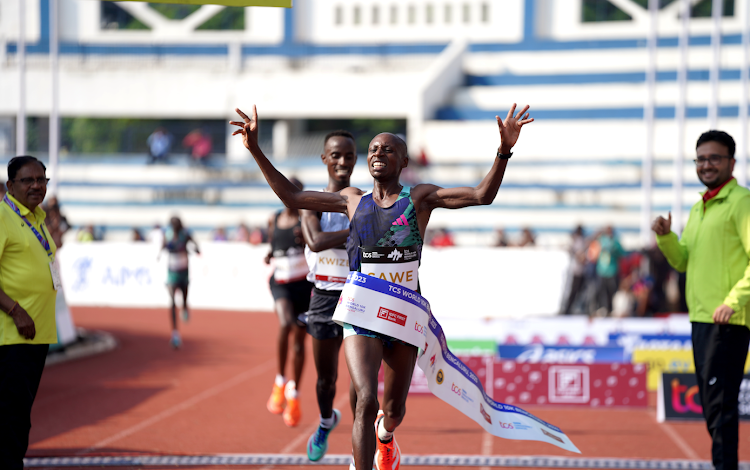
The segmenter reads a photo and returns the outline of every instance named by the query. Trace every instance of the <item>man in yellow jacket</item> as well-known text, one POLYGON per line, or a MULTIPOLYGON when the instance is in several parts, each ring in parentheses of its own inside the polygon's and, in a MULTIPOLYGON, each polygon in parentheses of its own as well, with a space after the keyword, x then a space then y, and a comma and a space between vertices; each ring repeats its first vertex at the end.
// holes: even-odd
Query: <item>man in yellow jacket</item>
POLYGON ((46 215, 40 206, 46 194, 47 181, 44 165, 34 157, 24 156, 11 159, 8 165, 7 193, 0 202, 0 470, 22 470, 24 456, 28 446, 31 408, 39 385, 49 345, 57 342, 55 315, 56 290, 59 286, 59 277, 55 262, 56 246, 44 222, 46 215))
POLYGON ((697 142, 695 163, 698 177, 707 188, 700 201, 693 206, 681 238, 671 231, 671 213, 668 219, 659 216, 654 222, 652 228, 657 235, 657 244, 671 265, 680 272, 687 272, 686 299, 690 315, 695 366, 703 412, 712 441, 712 460, 716 470, 733 470, 738 468, 738 444, 739 424, 738 397, 750 340, 750 315, 748 311, 750 296, 750 190, 739 185, 732 175, 735 163, 735 141, 725 132, 712 130, 701 135, 697 142))

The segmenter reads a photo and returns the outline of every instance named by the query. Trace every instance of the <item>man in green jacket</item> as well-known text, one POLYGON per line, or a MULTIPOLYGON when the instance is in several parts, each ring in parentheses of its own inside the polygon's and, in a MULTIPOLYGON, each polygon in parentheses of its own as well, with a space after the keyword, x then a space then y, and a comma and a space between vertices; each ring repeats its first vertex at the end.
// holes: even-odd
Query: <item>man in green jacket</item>
POLYGON ((698 177, 707 188, 700 201, 693 206, 681 238, 671 231, 671 213, 668 219, 659 216, 654 222, 652 228, 657 235, 657 244, 671 265, 680 272, 687 272, 686 299, 690 315, 695 366, 703 412, 712 441, 712 460, 716 470, 733 470, 738 468, 738 446, 739 422, 738 397, 750 340, 750 304, 750 190, 739 185, 732 175, 735 163, 735 141, 725 132, 712 130, 701 135, 697 142, 695 163, 698 177))

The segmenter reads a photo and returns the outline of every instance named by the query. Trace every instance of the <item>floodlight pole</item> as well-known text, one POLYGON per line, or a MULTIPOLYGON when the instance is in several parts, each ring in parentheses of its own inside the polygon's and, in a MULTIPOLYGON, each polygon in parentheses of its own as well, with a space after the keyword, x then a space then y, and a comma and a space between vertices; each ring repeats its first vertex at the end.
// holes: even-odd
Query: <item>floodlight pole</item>
POLYGON ((640 229, 641 241, 644 248, 648 248, 653 238, 651 234, 652 184, 655 113, 656 58, 657 44, 658 0, 649 0, 649 28, 647 41, 648 59, 646 73, 646 89, 647 95, 644 110, 644 118, 646 129, 646 147, 643 156, 641 173, 642 181, 641 225, 640 229))
POLYGON ((710 71, 710 95, 708 113, 709 125, 710 129, 716 129, 718 124, 719 104, 719 83, 720 63, 721 41, 721 23, 723 11, 723 0, 712 0, 712 15, 713 25, 711 37, 712 61, 710 71))
POLYGON ((48 191, 50 195, 56 195, 58 186, 59 164, 59 144, 60 140, 59 135, 60 128, 59 123, 59 46, 58 23, 59 5, 58 0, 49 0, 50 28, 50 61, 51 83, 51 108, 49 118, 49 171, 48 176, 50 180, 48 191))
POLYGON ((678 87, 678 93, 675 114, 677 129, 677 146, 675 154, 673 180, 672 229, 677 235, 681 234, 682 225, 683 189, 683 169, 684 157, 686 101, 689 36, 690 0, 680 0, 680 10, 681 26, 679 36, 679 62, 677 75, 678 87))
POLYGON ((19 0, 19 23, 17 47, 17 57, 19 77, 19 104, 16 122, 16 156, 26 155, 26 73, 25 40, 25 0, 19 0))
POLYGON ((742 187, 747 185, 748 134, 748 107, 750 99, 749 93, 750 83, 750 3, 745 2, 744 7, 745 11, 742 38, 743 60, 742 60, 740 80, 741 82, 741 94, 739 110, 740 126, 740 132, 739 139, 740 141, 736 175, 738 182, 742 187))

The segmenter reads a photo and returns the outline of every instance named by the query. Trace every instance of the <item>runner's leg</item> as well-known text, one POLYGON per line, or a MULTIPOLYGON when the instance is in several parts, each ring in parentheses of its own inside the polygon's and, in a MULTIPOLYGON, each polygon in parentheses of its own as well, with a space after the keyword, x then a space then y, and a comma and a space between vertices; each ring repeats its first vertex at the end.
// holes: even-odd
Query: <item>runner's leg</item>
POLYGON ((406 410, 405 405, 418 351, 415 346, 395 342, 392 349, 384 348, 383 353, 384 383, 384 402, 383 406, 384 416, 383 426, 388 432, 392 432, 402 423, 406 410))
POLYGON ((377 395, 378 387, 378 374, 383 355, 384 346, 381 339, 357 335, 348 337, 344 341, 345 356, 348 368, 356 394, 356 407, 352 432, 352 445, 356 468, 369 470, 372 468, 375 450, 375 430, 373 425, 379 408, 377 395))
POLYGON ((294 335, 293 341, 294 355, 294 379, 296 384, 296 388, 299 389, 302 374, 305 360, 305 340, 307 335, 306 328, 297 324, 296 321, 292 323, 293 327, 292 331, 294 335))
POLYGON ((287 359, 289 343, 289 336, 292 326, 291 322, 292 310, 292 304, 290 299, 285 298, 280 298, 275 301, 275 308, 279 321, 279 334, 277 340, 277 346, 278 374, 284 377, 284 373, 287 359))
POLYGON ((187 301, 188 295, 188 283, 186 282, 181 286, 183 301, 183 320, 187 321, 187 316, 184 312, 188 311, 188 305, 187 301))
POLYGON ((339 352, 343 338, 339 336, 335 338, 320 340, 313 338, 312 340, 314 359, 317 372, 316 393, 321 417, 326 420, 332 416, 333 408, 333 403, 335 396, 339 357, 339 352))
POLYGON ((176 293, 176 284, 168 284, 168 290, 170 295, 171 307, 171 316, 172 330, 175 331, 177 330, 177 322, 175 297, 176 293))

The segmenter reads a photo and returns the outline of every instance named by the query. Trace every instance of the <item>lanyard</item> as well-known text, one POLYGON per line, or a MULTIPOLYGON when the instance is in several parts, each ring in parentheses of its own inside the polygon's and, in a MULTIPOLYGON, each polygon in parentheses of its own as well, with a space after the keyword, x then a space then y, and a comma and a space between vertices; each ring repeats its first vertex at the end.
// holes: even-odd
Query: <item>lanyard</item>
MULTIPOLYGON (((46 250, 48 257, 52 257, 53 255, 51 251, 50 245, 47 239, 41 235, 25 216, 23 216, 17 206, 10 200, 6 194, 3 199, 4 202, 25 222, 32 231, 41 244, 44 249, 46 250)), ((44 230, 43 226, 42 228, 43 232, 44 230)))

